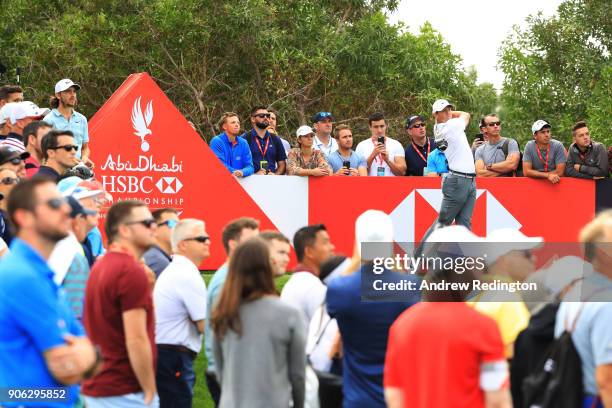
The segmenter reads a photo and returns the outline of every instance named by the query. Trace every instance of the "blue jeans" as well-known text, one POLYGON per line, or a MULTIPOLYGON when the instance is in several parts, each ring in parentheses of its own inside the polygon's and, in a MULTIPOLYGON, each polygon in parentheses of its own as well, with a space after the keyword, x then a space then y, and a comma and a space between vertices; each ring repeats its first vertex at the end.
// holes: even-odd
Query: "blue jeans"
POLYGON ((138 393, 135 393, 109 397, 96 397, 84 396, 87 408, 159 408, 159 400, 156 395, 153 401, 150 405, 144 405, 144 395, 143 391, 138 393))
POLYGON ((476 197, 476 188, 475 179, 454 175, 450 173, 446 173, 443 177, 442 186, 443 199, 438 217, 423 237, 422 242, 424 242, 433 231, 438 228, 451 225, 455 220, 457 225, 462 225, 471 230, 471 223, 476 197))
POLYGON ((192 356, 184 352, 168 349, 158 347, 158 358, 156 376, 157 387, 160 399, 160 408, 192 408, 193 390, 195 383, 195 374, 193 368, 193 363, 192 356))

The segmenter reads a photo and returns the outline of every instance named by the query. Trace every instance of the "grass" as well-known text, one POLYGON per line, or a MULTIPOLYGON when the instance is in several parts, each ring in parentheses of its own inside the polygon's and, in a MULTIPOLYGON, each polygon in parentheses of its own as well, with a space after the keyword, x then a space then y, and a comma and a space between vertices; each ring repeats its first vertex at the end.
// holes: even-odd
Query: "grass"
MULTIPOLYGON (((196 375, 196 381, 194 393, 193 407, 200 408, 213 408, 214 404, 206 386, 205 373, 207 365, 206 356, 204 350, 204 345, 202 345, 202 349, 195 361, 194 368, 196 375)), ((276 286, 279 293, 291 275, 286 274, 276 279, 276 286)), ((202 275, 207 287, 212 277, 214 272, 209 271, 202 274, 202 275)))

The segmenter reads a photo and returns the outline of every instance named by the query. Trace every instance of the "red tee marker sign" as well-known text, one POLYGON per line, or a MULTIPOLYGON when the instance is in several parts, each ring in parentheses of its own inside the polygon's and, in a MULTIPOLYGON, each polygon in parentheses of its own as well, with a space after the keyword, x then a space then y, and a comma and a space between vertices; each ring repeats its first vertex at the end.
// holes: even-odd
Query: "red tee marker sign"
POLYGON ((115 201, 128 200, 141 200, 152 210, 169 207, 179 210, 181 218, 197 218, 205 221, 207 231, 211 238, 211 256, 201 267, 214 270, 222 264, 226 256, 221 241, 221 229, 230 220, 244 216, 249 216, 260 220, 262 229, 275 229, 275 227, 234 178, 217 159, 207 145, 148 74, 140 73, 129 76, 126 80, 89 122, 90 142, 93 160, 96 164, 96 177, 113 196, 115 201))

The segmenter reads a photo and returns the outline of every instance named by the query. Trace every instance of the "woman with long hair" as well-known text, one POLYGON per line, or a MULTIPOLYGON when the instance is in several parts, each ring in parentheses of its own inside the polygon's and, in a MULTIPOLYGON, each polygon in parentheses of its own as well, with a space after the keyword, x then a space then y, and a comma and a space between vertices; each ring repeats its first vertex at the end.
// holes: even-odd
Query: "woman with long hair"
POLYGON ((214 332, 214 351, 217 375, 221 388, 220 407, 271 407, 288 408, 292 399, 294 408, 304 407, 305 383, 305 330, 300 312, 280 300, 275 288, 269 250, 266 242, 259 238, 252 238, 238 246, 230 258, 227 279, 211 317, 211 325, 214 332))

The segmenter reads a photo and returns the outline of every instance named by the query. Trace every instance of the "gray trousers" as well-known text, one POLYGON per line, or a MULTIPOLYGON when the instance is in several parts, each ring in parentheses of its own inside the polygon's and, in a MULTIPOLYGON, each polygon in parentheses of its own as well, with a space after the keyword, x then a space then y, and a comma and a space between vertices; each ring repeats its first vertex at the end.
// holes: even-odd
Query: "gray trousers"
POLYGON ((423 243, 435 229, 451 225, 455 220, 457 225, 462 225, 471 230, 471 223, 476 197, 476 184, 474 178, 468 178, 447 173, 443 179, 442 186, 443 199, 438 217, 423 237, 422 241, 423 243))

